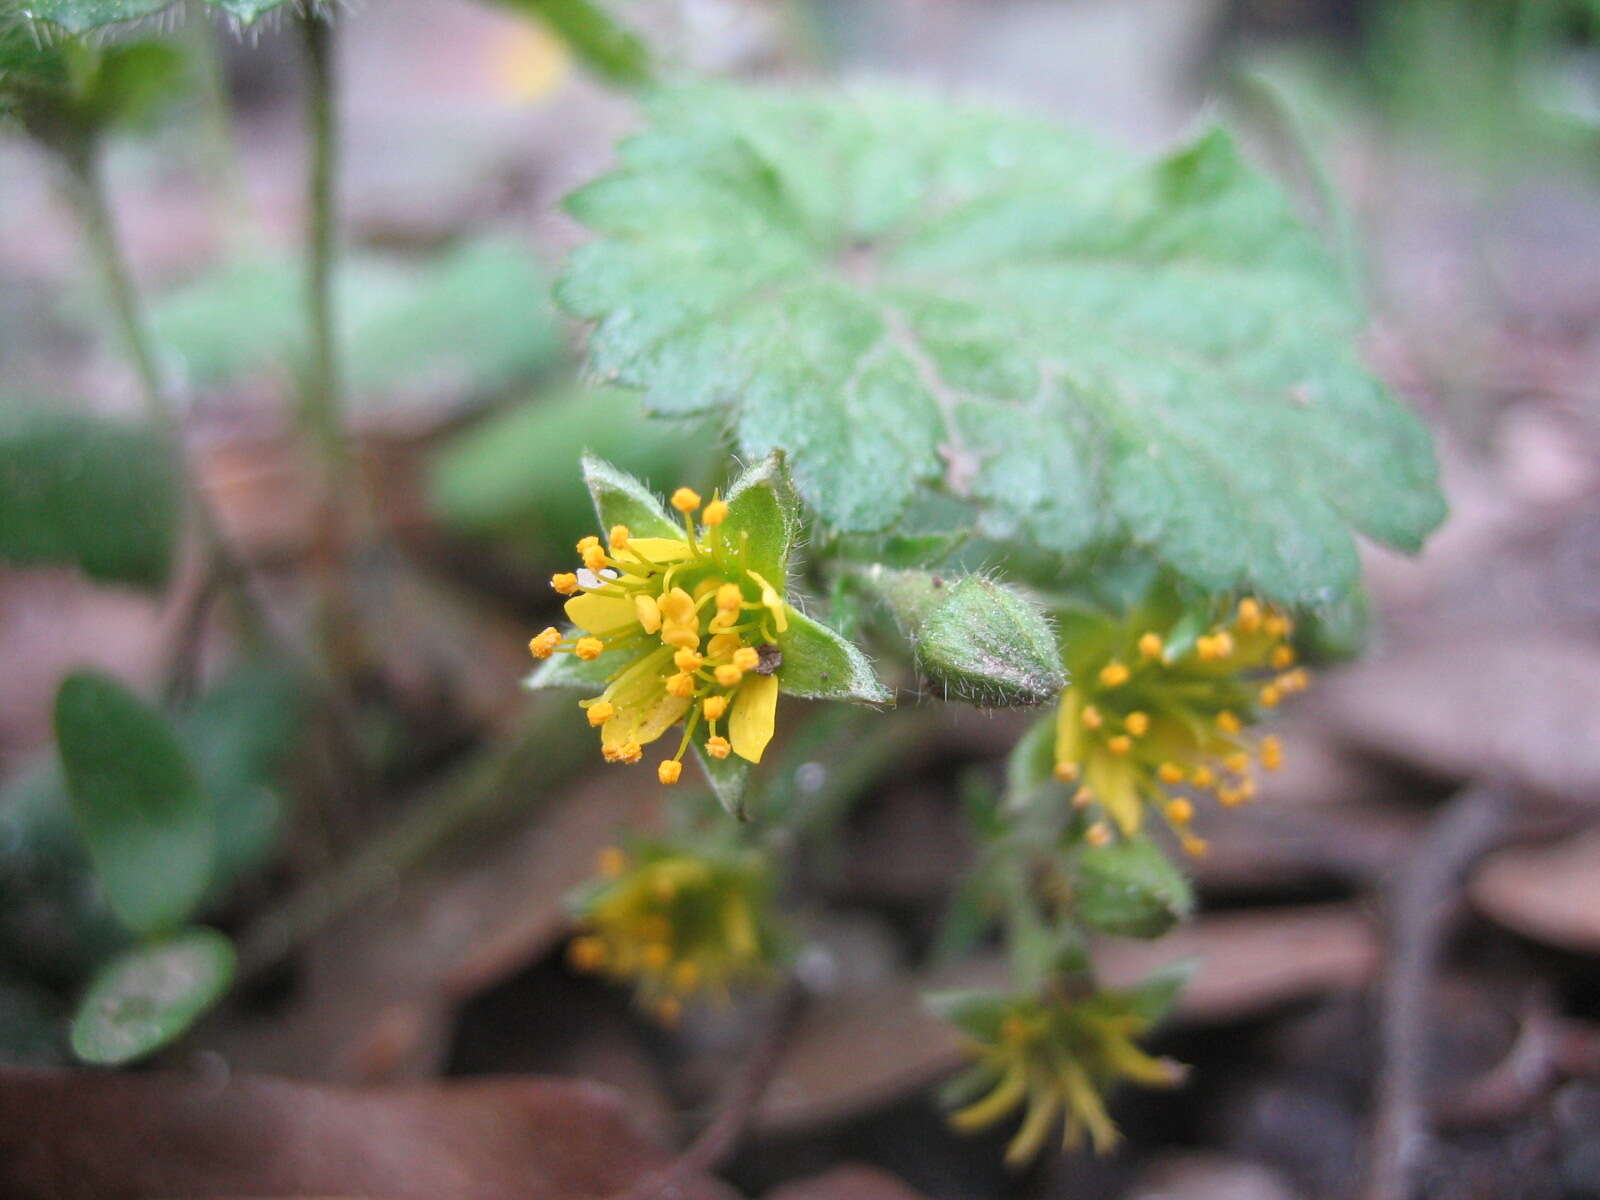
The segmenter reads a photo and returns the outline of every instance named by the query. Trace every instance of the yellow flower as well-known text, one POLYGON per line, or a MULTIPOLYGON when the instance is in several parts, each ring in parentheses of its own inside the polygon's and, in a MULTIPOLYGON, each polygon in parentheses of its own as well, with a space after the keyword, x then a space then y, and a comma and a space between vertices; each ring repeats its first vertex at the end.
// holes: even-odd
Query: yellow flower
POLYGON ((1020 1109, 1024 1117, 1005 1154, 1008 1165, 1020 1166, 1035 1158, 1058 1125, 1062 1130, 1064 1148, 1078 1149, 1086 1132, 1096 1152, 1109 1151, 1119 1138, 1105 1107, 1105 1094, 1122 1080, 1149 1087, 1171 1086, 1182 1080, 1185 1068, 1175 1062, 1150 1056, 1133 1040, 1153 1024, 1130 994, 1102 993, 1075 1002, 1053 997, 961 996, 947 1006, 945 1016, 965 1034, 975 1065, 951 1082, 945 1098, 963 1106, 949 1117, 953 1126, 966 1133, 989 1128, 1020 1109))
MULTIPOLYGON (((759 762, 774 732, 781 660, 776 640, 790 629, 789 608, 772 580, 748 566, 745 541, 728 524, 729 505, 717 497, 706 509, 715 519, 697 528, 692 515, 700 506, 699 495, 682 487, 671 497, 684 522, 683 537, 638 536, 621 524, 611 527, 606 548, 594 535, 577 544, 586 570, 555 576, 563 590, 570 579, 575 595, 565 603, 565 614, 583 635, 565 639, 548 630, 532 643, 536 658, 568 652, 588 662, 613 651, 625 659, 607 680, 602 695, 582 703, 601 732, 602 750, 608 761, 630 761, 623 748, 647 746, 680 722, 685 728, 671 763, 678 763, 697 732, 707 739, 714 757, 722 746, 749 763, 759 762), (718 728, 726 715, 726 734, 718 728)), ((677 770, 657 771, 662 782, 677 781, 677 770)))
MULTIPOLYGON (((1179 791, 1210 792, 1224 805, 1241 804, 1255 793, 1248 729, 1266 711, 1308 684, 1304 670, 1283 671, 1294 659, 1290 618, 1263 602, 1247 596, 1227 618, 1201 631, 1188 625, 1185 611, 1171 596, 1157 594, 1123 620, 1096 613, 1072 612, 1061 616, 1061 631, 1071 683, 1062 693, 1055 721, 1054 777, 1080 785, 1076 794, 1125 836, 1138 832, 1148 809, 1162 815, 1191 853, 1203 852, 1204 844, 1189 831, 1194 806, 1170 802, 1179 791)), ((1260 765, 1272 771, 1282 764, 1282 749, 1276 739, 1264 739, 1259 746, 1260 765)))
POLYGON ((777 946, 772 878, 762 855, 748 850, 703 851, 657 841, 636 846, 630 854, 612 846, 602 853, 604 870, 574 899, 582 933, 569 945, 568 960, 575 969, 632 984, 640 1003, 671 1024, 683 999, 703 996, 726 1002, 735 987, 763 981, 769 974, 777 946))

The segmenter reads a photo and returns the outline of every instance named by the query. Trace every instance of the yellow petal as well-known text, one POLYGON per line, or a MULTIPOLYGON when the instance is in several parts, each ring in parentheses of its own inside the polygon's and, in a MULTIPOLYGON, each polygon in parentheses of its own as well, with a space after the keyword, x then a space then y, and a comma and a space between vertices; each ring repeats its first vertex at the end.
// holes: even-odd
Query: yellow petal
POLYGON ((633 604, 628 598, 588 592, 566 601, 564 608, 567 618, 587 633, 604 636, 614 633, 636 623, 637 618, 633 604))
POLYGON ((729 738, 733 751, 750 762, 759 762, 763 752, 774 731, 776 706, 779 690, 777 675, 753 675, 748 676, 735 694, 729 721, 729 738))
POLYGON ((1094 797, 1126 836, 1137 832, 1141 824, 1143 809, 1134 765, 1125 758, 1097 750, 1090 753, 1084 776, 1084 783, 1092 792, 1094 797))
POLYGON ((684 560, 692 556, 687 543, 679 539, 656 537, 630 537, 626 550, 621 557, 625 558, 630 557, 637 561, 657 564, 684 560))
POLYGON ((774 617, 777 632, 786 632, 789 627, 783 601, 777 590, 759 573, 751 570, 746 572, 761 587, 761 602, 774 617))

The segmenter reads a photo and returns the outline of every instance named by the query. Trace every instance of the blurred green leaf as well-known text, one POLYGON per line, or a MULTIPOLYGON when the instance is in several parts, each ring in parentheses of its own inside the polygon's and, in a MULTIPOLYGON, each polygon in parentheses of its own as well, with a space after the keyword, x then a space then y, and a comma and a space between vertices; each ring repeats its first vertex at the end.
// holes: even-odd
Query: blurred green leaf
POLYGON ((86 77, 77 109, 84 122, 94 128, 145 121, 162 104, 180 92, 185 82, 186 63, 180 49, 171 43, 149 40, 108 46, 98 52, 95 70, 86 77))
POLYGON ((1153 165, 1141 165, 1038 122, 882 92, 818 95, 717 86, 671 90, 650 98, 651 128, 620 146, 621 168, 570 197, 571 213, 602 236, 573 254, 557 295, 573 314, 597 322, 590 353, 595 371, 646 391, 646 407, 664 416, 727 409, 740 451, 754 457, 782 447, 802 497, 838 532, 882 531, 931 486, 977 501, 982 534, 1068 556, 1134 541, 1199 584, 1291 601, 1332 599, 1351 585, 1358 572, 1352 530, 1412 550, 1444 515, 1428 435, 1361 367, 1353 342, 1362 322, 1337 266, 1268 180, 1246 166, 1227 136, 1215 131, 1153 165))
POLYGON ((682 483, 699 483, 717 443, 700 424, 645 423, 638 414, 636 398, 621 389, 573 387, 495 412, 443 443, 429 466, 428 493, 431 508, 444 524, 461 532, 521 539, 530 557, 543 562, 569 559, 578 537, 600 533, 581 478, 579 459, 585 449, 665 492, 682 483))
POLYGON ((72 1050, 86 1063, 118 1066, 148 1055, 180 1036, 227 991, 236 970, 236 955, 229 939, 215 931, 197 926, 167 939, 134 948, 108 963, 93 979, 72 1022, 72 1050))
MULTIPOLYGON (((362 258, 343 265, 337 284, 345 368, 354 396, 371 405, 429 404, 477 397, 538 373, 553 362, 561 348, 543 274, 528 248, 510 239, 489 237, 462 244, 432 262, 417 267, 388 259, 362 258)), ((156 337, 182 362, 191 381, 201 387, 221 387, 255 374, 303 370, 306 359, 302 283, 299 265, 288 258, 234 260, 160 299, 153 307, 151 323, 156 337)))
POLYGON ((46 990, 26 981, 0 978, 0 1064, 8 1066, 28 1066, 43 1067, 62 1065, 67 1059, 63 1035, 64 1017, 59 1001, 46 990))
POLYGON ((150 427, 79 414, 13 408, 0 412, 0 559, 20 564, 76 565, 95 580, 160 587, 170 572, 181 515, 180 469, 164 438, 150 427))
POLYGON ((580 60, 597 75, 611 83, 626 86, 638 86, 649 82, 652 75, 649 47, 641 37, 614 20, 596 0, 498 0, 502 5, 541 22, 570 46, 580 60))
POLYGON ((1152 840, 1141 836, 1114 841, 1102 846, 1083 845, 1076 851, 1074 860, 1075 914, 1088 928, 1115 935, 1148 938, 1160 937, 1191 912, 1195 901, 1189 883, 1152 840))
POLYGON ((195 771, 170 724, 160 714, 112 678, 88 671, 69 675, 56 694, 55 733, 75 815, 108 900, 120 919, 136 933, 147 936, 169 930, 187 920, 202 898, 212 875, 214 856, 214 819, 195 771))
POLYGON ((293 674, 282 666, 265 661, 244 662, 232 668, 191 707, 174 718, 175 731, 191 757, 215 820, 215 861, 211 890, 218 893, 267 863, 278 848, 286 811, 280 783, 285 760, 298 735, 304 713, 304 698, 293 674))

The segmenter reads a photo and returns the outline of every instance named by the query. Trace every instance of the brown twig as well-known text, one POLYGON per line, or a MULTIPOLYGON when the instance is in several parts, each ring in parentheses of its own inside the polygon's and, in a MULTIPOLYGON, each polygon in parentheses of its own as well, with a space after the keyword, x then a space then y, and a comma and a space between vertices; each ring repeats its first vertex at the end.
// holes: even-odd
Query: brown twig
POLYGON ((1497 781, 1470 785, 1444 808, 1396 879, 1390 898, 1390 936, 1380 997, 1381 1059, 1375 1102, 1376 1111, 1363 1192, 1364 1200, 1409 1200, 1414 1173, 1426 1143, 1429 1128, 1422 1092, 1429 991, 1454 908, 1451 903, 1463 871, 1503 838, 1514 803, 1509 787, 1497 781))
POLYGON ((781 989, 771 1013, 747 1058, 727 1089, 714 1118, 682 1153, 665 1166, 618 1196, 615 1200, 668 1200, 681 1195, 680 1187, 689 1180, 717 1169, 735 1149, 755 1115, 761 1098, 776 1075, 791 1030, 804 1002, 804 987, 792 976, 781 989))

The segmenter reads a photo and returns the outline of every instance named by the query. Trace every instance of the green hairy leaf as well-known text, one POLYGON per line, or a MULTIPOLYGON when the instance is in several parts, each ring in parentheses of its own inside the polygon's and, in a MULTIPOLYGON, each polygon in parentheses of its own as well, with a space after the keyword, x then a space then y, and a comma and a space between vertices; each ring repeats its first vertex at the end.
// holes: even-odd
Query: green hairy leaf
MULTIPOLYGON (((28 14, 36 21, 55 26, 69 34, 83 34, 106 26, 140 19, 171 8, 176 0, 33 0, 28 6, 28 14)), ((291 0, 203 0, 207 5, 243 24, 249 24, 268 12, 288 4, 291 0)))
POLYGON ((70 1030, 73 1050, 84 1062, 116 1066, 144 1056, 177 1038, 223 995, 233 978, 237 961, 233 946, 225 936, 208 928, 191 928, 167 940, 134 948, 106 964, 90 983, 70 1030))
POLYGON ((56 736, 75 817, 113 912, 134 932, 149 937, 185 922, 202 898, 213 874, 214 818, 195 771, 174 730, 161 715, 111 677, 89 672, 70 674, 58 691, 55 709, 56 736))
POLYGON ((570 197, 570 212, 601 236, 573 255, 557 297, 573 314, 594 321, 592 368, 645 393, 646 408, 664 416, 726 409, 739 450, 752 457, 783 449, 800 495, 836 533, 882 532, 932 489, 975 503, 982 534, 1066 559, 1132 543, 1209 589, 1243 588, 1287 602, 1335 599, 1356 577, 1353 531, 1411 550, 1444 514, 1427 434, 1361 367, 1352 344, 1362 320, 1329 253, 1295 220, 1279 190, 1244 163, 1227 135, 1213 132, 1155 164, 1140 164, 1040 122, 881 92, 828 96, 716 86, 667 91, 650 100, 651 128, 621 146, 621 167, 570 197))

